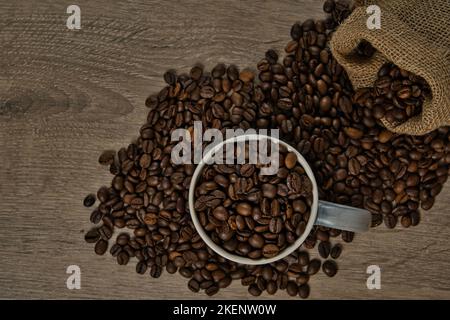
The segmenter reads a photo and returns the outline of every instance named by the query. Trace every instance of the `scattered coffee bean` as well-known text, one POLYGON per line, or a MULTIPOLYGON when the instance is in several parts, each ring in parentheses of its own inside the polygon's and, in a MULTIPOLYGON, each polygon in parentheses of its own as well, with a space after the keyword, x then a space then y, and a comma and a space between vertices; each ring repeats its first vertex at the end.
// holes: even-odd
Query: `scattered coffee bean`
POLYGON ((337 267, 336 263, 332 260, 326 260, 322 265, 322 269, 325 274, 330 277, 333 277, 337 272, 337 267))
POLYGON ((86 207, 90 207, 94 204, 96 200, 96 196, 93 194, 89 194, 84 198, 83 203, 83 205, 86 207))

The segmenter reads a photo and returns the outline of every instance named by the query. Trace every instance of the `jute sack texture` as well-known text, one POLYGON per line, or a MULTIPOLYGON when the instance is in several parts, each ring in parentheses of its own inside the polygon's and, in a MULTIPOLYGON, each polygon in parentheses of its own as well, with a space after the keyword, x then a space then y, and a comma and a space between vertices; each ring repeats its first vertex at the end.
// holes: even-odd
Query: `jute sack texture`
POLYGON ((431 88, 432 96, 426 99, 423 105, 422 113, 401 124, 397 123, 392 124, 384 120, 383 124, 392 131, 412 135, 423 135, 441 126, 450 125, 450 0, 358 0, 354 12, 339 26, 330 43, 332 52, 337 61, 345 68, 355 89, 373 86, 378 71, 383 64, 389 61, 406 70, 424 78, 431 88), (381 29, 370 30, 367 26, 367 21, 370 16, 366 11, 369 5, 378 5, 381 10, 381 29), (355 55, 354 50, 362 40, 367 40, 377 51, 371 58, 362 58, 355 55))

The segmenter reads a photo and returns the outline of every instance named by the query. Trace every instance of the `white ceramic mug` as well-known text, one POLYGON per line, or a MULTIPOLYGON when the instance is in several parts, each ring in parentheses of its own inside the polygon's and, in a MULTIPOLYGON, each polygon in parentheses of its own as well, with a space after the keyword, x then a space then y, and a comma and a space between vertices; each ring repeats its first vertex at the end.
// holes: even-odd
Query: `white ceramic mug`
POLYGON ((299 248, 308 236, 314 225, 318 225, 343 230, 357 232, 364 232, 369 230, 371 222, 371 215, 369 211, 361 209, 337 204, 324 201, 318 199, 318 192, 317 183, 311 168, 303 156, 297 150, 286 143, 276 138, 264 135, 254 134, 246 134, 231 138, 216 145, 208 151, 198 165, 194 173, 190 184, 189 195, 189 207, 191 218, 198 233, 208 246, 218 254, 232 261, 242 264, 255 265, 271 263, 287 256, 299 248), (267 142, 277 143, 286 147, 289 152, 294 152, 300 165, 303 167, 313 186, 313 202, 311 208, 310 216, 303 234, 292 244, 287 247, 272 258, 266 258, 252 259, 233 254, 227 251, 212 241, 199 222, 194 206, 195 201, 194 196, 196 184, 206 163, 209 162, 216 152, 222 150, 226 144, 238 142, 261 140, 265 138, 267 142))

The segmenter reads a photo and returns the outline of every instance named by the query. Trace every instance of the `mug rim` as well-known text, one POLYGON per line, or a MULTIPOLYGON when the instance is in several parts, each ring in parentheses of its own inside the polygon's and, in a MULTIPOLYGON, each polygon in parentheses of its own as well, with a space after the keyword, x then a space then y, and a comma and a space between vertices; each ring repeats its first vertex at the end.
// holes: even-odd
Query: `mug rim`
POLYGON ((318 190, 317 183, 311 168, 301 153, 287 143, 277 138, 262 134, 242 134, 244 135, 235 136, 219 143, 210 149, 202 158, 198 164, 192 176, 189 188, 189 200, 188 200, 190 215, 196 230, 208 247, 221 256, 236 263, 250 265, 259 265, 271 263, 282 259, 295 251, 303 244, 313 227, 317 218, 318 210, 318 190), (229 252, 220 246, 213 242, 200 223, 197 216, 194 206, 195 189, 200 175, 205 165, 209 165, 205 162, 213 156, 211 155, 227 144, 232 143, 258 140, 267 139, 282 145, 287 148, 288 152, 295 152, 298 161, 305 171, 313 186, 313 200, 310 211, 310 215, 304 232, 296 241, 287 247, 274 257, 253 259, 247 257, 243 257, 229 252))

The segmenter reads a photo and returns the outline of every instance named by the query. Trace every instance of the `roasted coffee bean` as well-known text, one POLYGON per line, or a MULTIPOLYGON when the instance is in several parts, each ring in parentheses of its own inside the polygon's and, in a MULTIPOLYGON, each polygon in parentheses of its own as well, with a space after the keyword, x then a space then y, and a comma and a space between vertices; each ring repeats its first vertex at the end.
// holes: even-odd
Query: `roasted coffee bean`
POLYGON ((84 238, 87 243, 95 243, 100 239, 100 235, 97 228, 94 228, 90 230, 85 234, 84 238))
POLYGON ((152 266, 150 270, 150 276, 154 278, 159 278, 161 275, 162 271, 161 266, 160 266, 156 264, 152 265, 152 266))
POLYGON ((337 267, 336 263, 332 260, 326 260, 322 265, 322 269, 325 274, 330 277, 333 277, 337 272, 337 267))
POLYGON ((145 273, 147 269, 147 264, 145 262, 141 261, 136 264, 136 272, 139 274, 145 274, 145 273))
POLYGON ((264 243, 264 239, 261 235, 257 234, 253 234, 248 240, 250 245, 255 248, 263 248, 265 241, 264 243))
POLYGON ((278 288, 276 282, 273 280, 271 280, 267 282, 266 290, 268 294, 273 295, 276 293, 278 288))
POLYGON ((179 269, 179 271, 180 275, 181 275, 186 278, 190 278, 192 277, 192 273, 191 269, 190 269, 186 267, 183 267, 179 269))
POLYGON ((117 261, 119 265, 125 265, 127 264, 129 260, 129 256, 127 252, 125 251, 121 251, 117 256, 117 261))
POLYGON ((96 209, 91 213, 90 217, 90 221, 94 224, 97 224, 102 220, 103 214, 97 209, 96 209))
POLYGON ((165 72, 163 77, 164 77, 165 82, 170 85, 173 86, 177 80, 177 77, 175 71, 171 70, 170 70, 166 72, 165 72))
POLYGON ((262 292, 258 287, 258 286, 254 283, 249 286, 248 291, 252 296, 260 296, 262 292))
POLYGON ((115 151, 111 150, 105 150, 99 157, 98 162, 102 165, 110 165, 114 163, 115 153, 116 155, 115 151))
POLYGON ((306 284, 309 280, 309 275, 307 273, 301 272, 298 275, 298 277, 296 279, 297 284, 300 285, 306 284))
POLYGON ((302 299, 305 299, 309 297, 310 292, 310 288, 308 284, 303 284, 298 287, 298 291, 299 295, 302 299))
POLYGON ((271 244, 266 244, 262 249, 262 253, 265 258, 271 258, 277 255, 279 251, 279 247, 277 245, 271 244))
POLYGON ((298 288, 297 284, 293 281, 289 281, 287 285, 287 286, 286 290, 289 296, 296 296, 298 292, 298 288))
POLYGON ((287 154, 285 158, 285 164, 286 168, 290 169, 294 168, 297 162, 297 157, 295 153, 291 152, 287 154))
POLYGON ((90 207, 94 204, 96 200, 96 196, 93 194, 89 194, 84 198, 83 203, 83 205, 86 207, 90 207))
POLYGON ((395 227, 397 223, 398 219, 394 214, 388 214, 384 216, 384 222, 387 228, 391 229, 395 227))
POLYGON ((330 254, 333 259, 338 259, 342 252, 342 246, 340 244, 336 244, 331 250, 330 254))
POLYGON ((322 241, 319 243, 318 250, 320 255, 323 259, 327 259, 330 254, 331 249, 331 245, 330 242, 326 241, 322 241))
POLYGON ((298 263, 302 266, 307 266, 309 263, 309 255, 306 251, 302 251, 298 253, 298 263))
POLYGON ((354 237, 354 233, 352 232, 347 231, 343 231, 342 234, 342 239, 346 242, 352 242, 354 237))
POLYGON ((109 196, 109 192, 108 188, 104 187, 101 187, 97 192, 97 197, 101 203, 104 203, 108 201, 109 196))
POLYGON ((188 288, 193 292, 199 292, 200 288, 200 286, 198 282, 194 279, 191 279, 188 283, 188 288))
POLYGON ((311 260, 307 268, 307 272, 310 276, 316 274, 320 269, 321 265, 321 261, 317 259, 312 259, 314 260, 311 260))
POLYGON ((108 246, 108 242, 106 240, 102 239, 100 239, 96 244, 94 249, 96 254, 99 255, 103 255, 107 250, 108 246))

